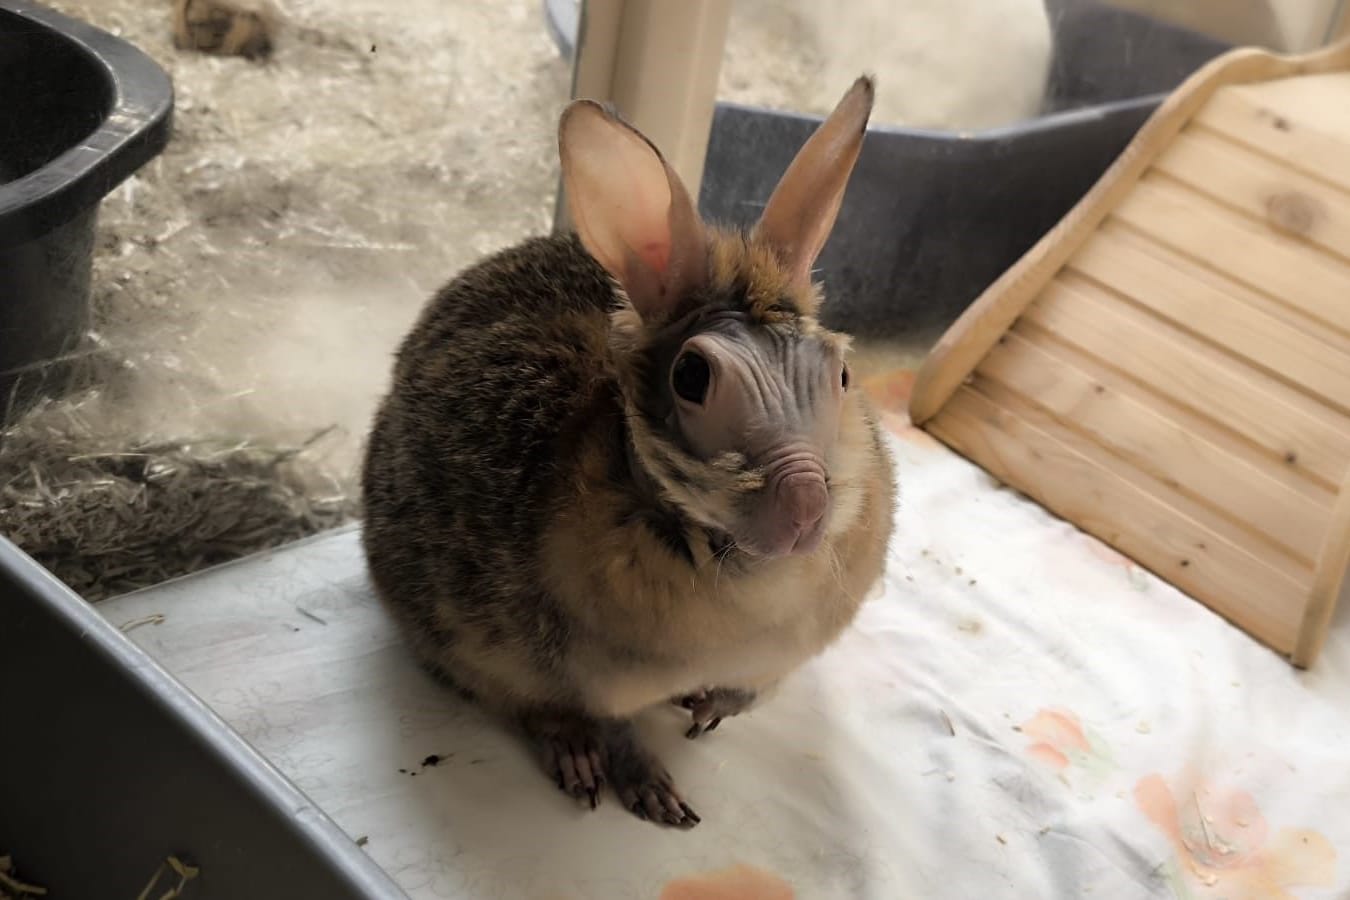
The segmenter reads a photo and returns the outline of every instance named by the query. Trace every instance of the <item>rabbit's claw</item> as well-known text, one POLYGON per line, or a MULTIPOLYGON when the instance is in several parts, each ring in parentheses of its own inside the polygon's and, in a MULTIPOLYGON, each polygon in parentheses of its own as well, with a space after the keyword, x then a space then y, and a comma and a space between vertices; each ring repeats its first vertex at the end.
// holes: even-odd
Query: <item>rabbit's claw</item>
POLYGON ((743 689, 715 687, 672 698, 672 703, 690 711, 693 722, 686 732, 686 738, 694 739, 705 733, 715 730, 725 717, 737 715, 750 707, 756 699, 755 692, 743 689))

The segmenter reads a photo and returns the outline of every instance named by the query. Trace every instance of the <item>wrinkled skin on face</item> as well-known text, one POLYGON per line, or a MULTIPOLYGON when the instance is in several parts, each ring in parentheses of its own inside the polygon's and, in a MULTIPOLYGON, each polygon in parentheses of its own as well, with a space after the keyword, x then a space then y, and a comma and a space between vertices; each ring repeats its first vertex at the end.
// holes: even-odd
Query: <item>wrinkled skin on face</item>
POLYGON ((830 512, 829 463, 838 435, 841 406, 847 378, 841 348, 823 336, 804 337, 794 328, 755 327, 733 314, 722 314, 707 321, 702 329, 682 342, 668 375, 675 425, 693 453, 706 460, 729 454, 742 456, 745 468, 760 474, 764 486, 737 503, 735 521, 722 523, 740 548, 754 555, 770 558, 815 551, 825 533, 830 512))
POLYGON ((610 340, 636 456, 665 504, 754 557, 775 558, 814 553, 828 532, 835 507, 831 482, 847 386, 846 339, 823 329, 814 318, 821 299, 810 272, 831 231, 862 142, 873 94, 872 82, 860 78, 794 158, 768 200, 760 220, 748 232, 727 232, 702 222, 686 188, 650 142, 596 105, 573 105, 560 126, 563 169, 578 231, 587 251, 610 273, 620 293, 621 307, 613 313, 610 340))

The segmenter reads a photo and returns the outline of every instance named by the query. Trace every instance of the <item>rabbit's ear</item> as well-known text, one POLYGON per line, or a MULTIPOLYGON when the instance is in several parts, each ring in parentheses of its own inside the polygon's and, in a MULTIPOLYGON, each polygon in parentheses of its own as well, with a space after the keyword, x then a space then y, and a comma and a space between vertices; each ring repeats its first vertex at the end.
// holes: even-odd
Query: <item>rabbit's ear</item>
POLYGON ((581 241, 592 256, 615 277, 644 321, 660 321, 673 313, 686 293, 707 280, 707 241, 703 225, 685 187, 652 143, 611 111, 591 100, 571 102, 560 119, 559 134, 561 165, 570 211, 581 241))
POLYGON ((871 76, 862 76, 855 82, 830 115, 801 148, 774 190, 756 227, 756 234, 773 246, 795 281, 804 286, 810 283, 811 270, 834 225, 850 175, 858 158, 873 103, 874 85, 871 76))

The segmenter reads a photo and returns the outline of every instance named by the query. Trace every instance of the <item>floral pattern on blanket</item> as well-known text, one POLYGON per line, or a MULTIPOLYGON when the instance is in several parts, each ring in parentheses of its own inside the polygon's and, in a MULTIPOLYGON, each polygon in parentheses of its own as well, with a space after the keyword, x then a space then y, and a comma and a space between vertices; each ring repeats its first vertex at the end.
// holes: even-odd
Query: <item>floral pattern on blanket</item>
MULTIPOLYGON (((1163 839, 1155 848, 1148 884, 1152 895, 1170 894, 1179 900, 1292 900, 1299 897, 1350 897, 1350 889, 1331 836, 1314 826, 1332 816, 1342 842, 1350 837, 1348 758, 1331 740, 1318 749, 1339 763, 1325 773, 1333 778, 1324 790, 1340 800, 1331 804, 1319 798, 1321 778, 1315 770, 1303 775, 1292 760, 1268 747, 1241 755, 1237 764, 1231 749, 1215 749, 1203 737, 1177 754, 1152 747, 1136 759, 1127 748, 1118 762, 1103 732, 1125 735, 1121 743, 1147 747, 1154 728, 1147 717, 1097 717, 1101 726, 1088 724, 1075 712, 1057 704, 1039 707, 1011 727, 1023 739, 1020 749, 1030 766, 1053 776, 1069 803, 1071 797, 1095 809, 1104 797, 1130 798, 1133 809, 1112 813, 1126 823, 1130 841, 1147 843, 1149 837, 1163 839), (1269 819, 1251 790, 1242 786, 1248 779, 1263 786, 1267 805, 1304 810, 1302 814, 1269 819)), ((1061 524, 1036 536, 1035 546, 1047 559, 1082 555, 1101 564, 1092 582, 1105 582, 1111 572, 1119 572, 1134 593, 1161 595, 1139 603, 1135 610, 1162 629, 1213 617, 1175 592, 1132 560, 1096 538, 1061 524)), ((902 442, 904 457, 950 452, 909 421, 907 409, 915 372, 895 369, 863 382, 884 426, 902 442)), ((1350 667, 1342 668, 1341 698, 1350 697, 1350 667)), ((1232 677, 1226 686, 1235 694, 1245 689, 1242 677, 1232 677)), ((1296 686, 1301 678, 1291 670, 1282 672, 1286 686, 1296 686)), ((1234 630, 1230 639, 1250 652, 1249 640, 1234 630)), ((1343 705, 1339 712, 1339 732, 1350 738, 1343 705)), ((1191 668, 1203 671, 1204 655, 1197 650, 1191 668)), ((1226 715, 1243 716, 1243 708, 1230 708, 1226 715)))
POLYGON ((1097 779, 1104 778, 1116 768, 1109 751, 1100 737, 1090 730, 1086 730, 1073 712, 1060 709, 1042 709, 1020 726, 1021 732, 1029 738, 1028 754, 1060 775, 1067 776, 1069 768, 1074 767, 1090 773, 1097 779))
POLYGON ((1169 878, 1179 899, 1209 895, 1238 900, 1284 900, 1297 896, 1286 889, 1301 886, 1332 887, 1335 877, 1337 853, 1323 833, 1307 828, 1280 828, 1274 835, 1252 796, 1243 790, 1213 785, 1202 779, 1184 779, 1177 791, 1160 775, 1152 774, 1140 779, 1133 792, 1139 808, 1172 844, 1175 855, 1168 865, 1169 878))
POLYGON ((726 869, 704 874, 681 877, 668 883, 661 892, 659 900, 794 900, 795 894, 790 885, 774 874, 743 864, 738 864, 726 869))

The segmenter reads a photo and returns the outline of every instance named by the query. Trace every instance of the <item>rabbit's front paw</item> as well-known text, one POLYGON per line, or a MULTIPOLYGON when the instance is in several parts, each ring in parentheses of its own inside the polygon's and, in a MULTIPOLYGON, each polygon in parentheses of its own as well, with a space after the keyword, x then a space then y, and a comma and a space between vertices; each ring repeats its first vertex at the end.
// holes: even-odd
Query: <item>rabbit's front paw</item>
POLYGON ((690 711, 693 721, 685 736, 691 739, 716 729, 724 717, 737 715, 752 706, 757 696, 754 691, 735 688, 714 687, 672 699, 673 703, 690 711))

